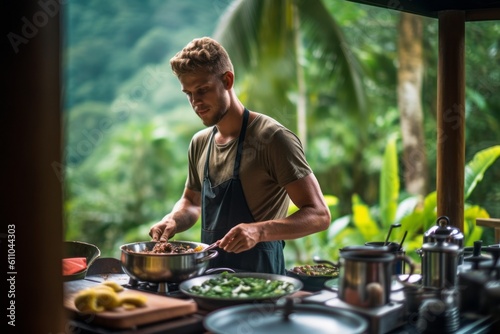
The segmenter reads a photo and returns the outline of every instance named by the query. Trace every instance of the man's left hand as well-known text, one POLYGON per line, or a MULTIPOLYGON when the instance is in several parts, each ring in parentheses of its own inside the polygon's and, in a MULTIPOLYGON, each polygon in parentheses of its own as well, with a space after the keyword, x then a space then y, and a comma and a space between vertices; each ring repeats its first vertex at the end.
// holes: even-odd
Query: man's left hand
POLYGON ((257 224, 249 224, 241 223, 230 230, 221 240, 219 247, 228 252, 238 253, 249 250, 255 246, 260 240, 260 230, 257 224))

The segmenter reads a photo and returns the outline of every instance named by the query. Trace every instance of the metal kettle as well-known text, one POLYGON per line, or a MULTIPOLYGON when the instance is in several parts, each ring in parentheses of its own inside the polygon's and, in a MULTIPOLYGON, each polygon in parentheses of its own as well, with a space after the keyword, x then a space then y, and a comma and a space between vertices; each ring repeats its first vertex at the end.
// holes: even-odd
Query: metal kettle
POLYGON ((460 229, 456 227, 450 225, 450 221, 449 217, 445 216, 441 216, 437 218, 436 225, 432 227, 424 233, 423 238, 423 243, 429 243, 436 242, 440 239, 444 238, 445 242, 457 245, 459 248, 458 265, 461 265, 463 262, 464 236, 460 229))
POLYGON ((428 242, 423 245, 422 250, 422 282, 424 286, 438 288, 452 288, 456 286, 457 282, 458 257, 460 253, 460 249, 458 245, 446 242, 446 236, 437 234, 434 238, 438 239, 434 242, 428 242))

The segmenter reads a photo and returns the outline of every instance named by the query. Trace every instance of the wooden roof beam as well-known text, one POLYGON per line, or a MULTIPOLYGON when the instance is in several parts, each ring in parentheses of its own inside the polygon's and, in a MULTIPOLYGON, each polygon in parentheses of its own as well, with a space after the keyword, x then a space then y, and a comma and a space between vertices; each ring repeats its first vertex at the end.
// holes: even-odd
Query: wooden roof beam
POLYGON ((413 0, 348 0, 348 1, 357 3, 396 11, 405 12, 432 18, 438 18, 440 12, 447 10, 465 11, 465 21, 477 21, 500 20, 500 0, 421 0, 417 1, 413 0))

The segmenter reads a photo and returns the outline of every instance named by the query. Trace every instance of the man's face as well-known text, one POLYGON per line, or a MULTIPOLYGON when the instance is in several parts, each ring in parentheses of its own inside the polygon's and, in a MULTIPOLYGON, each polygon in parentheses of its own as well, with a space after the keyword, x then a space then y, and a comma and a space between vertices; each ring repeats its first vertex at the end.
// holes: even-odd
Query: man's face
POLYGON ((181 84, 182 90, 186 95, 193 109, 200 118, 205 126, 212 126, 218 123, 226 113, 229 107, 230 101, 229 96, 229 90, 225 88, 225 84, 223 79, 223 75, 218 76, 216 75, 204 72, 198 73, 190 73, 179 76, 179 80, 181 84))

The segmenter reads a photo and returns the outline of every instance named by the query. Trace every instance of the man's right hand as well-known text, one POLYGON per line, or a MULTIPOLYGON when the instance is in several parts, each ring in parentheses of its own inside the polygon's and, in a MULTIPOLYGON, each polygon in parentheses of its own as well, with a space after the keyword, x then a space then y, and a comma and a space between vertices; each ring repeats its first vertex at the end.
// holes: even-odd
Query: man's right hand
POLYGON ((167 241, 176 234, 176 222, 172 218, 164 217, 161 221, 153 225, 150 230, 148 234, 152 237, 152 241, 160 241, 165 242, 167 241))
POLYGON ((185 188, 183 195, 175 205, 171 212, 165 216, 157 223, 150 228, 149 234, 152 238, 153 241, 162 241, 166 242, 176 234, 184 231, 190 228, 195 224, 201 213, 201 193, 185 188))

